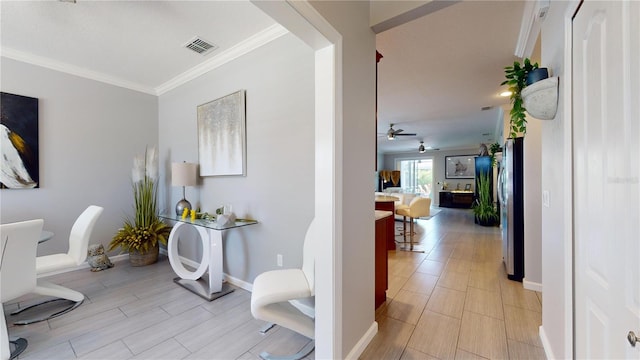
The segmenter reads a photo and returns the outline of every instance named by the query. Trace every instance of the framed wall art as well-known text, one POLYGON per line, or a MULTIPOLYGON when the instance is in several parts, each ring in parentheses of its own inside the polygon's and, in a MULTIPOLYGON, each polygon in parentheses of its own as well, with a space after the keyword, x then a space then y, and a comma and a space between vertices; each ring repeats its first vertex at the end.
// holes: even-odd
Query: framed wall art
POLYGON ((245 91, 241 90, 198 106, 197 113, 198 145, 200 176, 221 176, 246 175, 246 126, 245 91))
POLYGON ((38 99, 30 97, 0 92, 0 109, 1 151, 2 167, 0 173, 0 188, 18 189, 39 188, 39 152, 38 129, 38 99))
POLYGON ((445 178, 450 179, 473 179, 475 176, 475 155, 462 155, 458 156, 445 156, 445 178))

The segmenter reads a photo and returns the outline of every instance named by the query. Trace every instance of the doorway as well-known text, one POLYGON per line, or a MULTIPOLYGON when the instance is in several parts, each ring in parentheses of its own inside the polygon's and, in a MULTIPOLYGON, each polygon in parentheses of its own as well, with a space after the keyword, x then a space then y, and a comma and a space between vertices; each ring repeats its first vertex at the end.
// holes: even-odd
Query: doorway
POLYGON ((423 197, 427 197, 432 198, 433 180, 433 158, 421 158, 419 159, 402 159, 396 161, 396 168, 402 173, 400 174, 402 191, 405 193, 411 193, 418 194, 423 197))

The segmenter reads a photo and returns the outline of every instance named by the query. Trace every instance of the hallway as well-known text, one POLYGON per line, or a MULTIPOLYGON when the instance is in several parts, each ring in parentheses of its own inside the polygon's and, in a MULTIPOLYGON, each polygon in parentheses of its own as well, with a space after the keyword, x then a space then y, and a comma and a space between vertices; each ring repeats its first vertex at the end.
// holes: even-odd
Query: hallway
MULTIPOLYGON (((389 251, 389 288, 387 292, 387 301, 376 310, 378 333, 359 359, 545 359, 545 354, 538 336, 538 328, 541 324, 541 293, 523 289, 521 283, 508 280, 502 262, 500 231, 499 227, 487 228, 474 224, 472 211, 468 210, 442 208, 440 213, 428 220, 418 220, 416 239, 425 253, 398 251, 389 251)), ((402 236, 396 236, 396 241, 402 241, 402 236)), ((402 223, 396 221, 396 229, 402 223)))

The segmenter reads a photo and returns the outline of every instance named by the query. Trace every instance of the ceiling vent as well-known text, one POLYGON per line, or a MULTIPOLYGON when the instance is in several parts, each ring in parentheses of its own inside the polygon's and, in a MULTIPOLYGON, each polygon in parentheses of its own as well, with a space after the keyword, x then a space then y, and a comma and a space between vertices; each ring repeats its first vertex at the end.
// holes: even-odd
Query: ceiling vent
POLYGON ((190 41, 186 44, 185 45, 186 48, 191 50, 199 54, 205 55, 211 51, 212 51, 218 48, 217 46, 212 44, 209 42, 198 37, 196 37, 190 41))

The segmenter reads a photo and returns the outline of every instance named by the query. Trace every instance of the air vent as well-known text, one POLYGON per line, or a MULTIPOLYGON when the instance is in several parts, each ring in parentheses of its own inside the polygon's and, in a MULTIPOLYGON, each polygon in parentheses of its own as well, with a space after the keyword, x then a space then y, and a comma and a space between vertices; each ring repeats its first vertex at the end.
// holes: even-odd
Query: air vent
POLYGON ((217 49, 217 46, 212 44, 209 42, 198 37, 196 37, 186 44, 185 47, 199 54, 205 55, 207 53, 216 49, 217 49))

